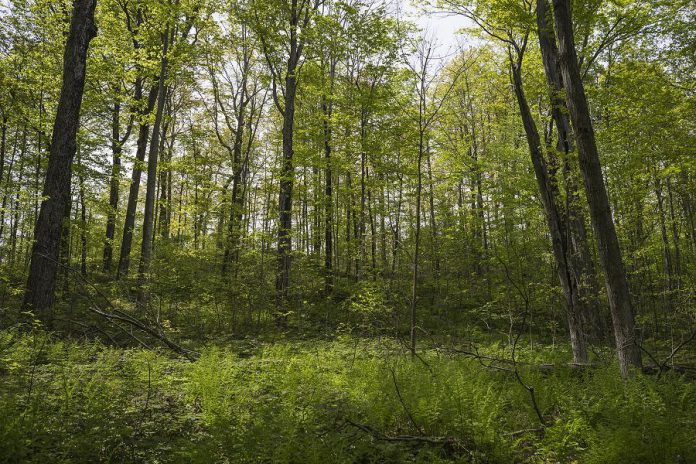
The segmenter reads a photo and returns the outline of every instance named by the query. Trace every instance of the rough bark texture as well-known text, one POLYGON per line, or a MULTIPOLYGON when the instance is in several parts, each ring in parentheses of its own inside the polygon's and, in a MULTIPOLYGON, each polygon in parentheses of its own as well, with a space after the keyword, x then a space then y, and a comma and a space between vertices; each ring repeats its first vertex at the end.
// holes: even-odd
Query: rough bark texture
POLYGON ((578 146, 580 168, 583 178, 593 227, 598 246, 600 260, 604 273, 620 367, 623 377, 628 374, 629 366, 641 366, 641 351, 636 339, 634 318, 628 285, 619 244, 614 225, 607 193, 604 183, 593 127, 576 55, 570 6, 570 0, 553 0, 554 14, 559 44, 559 56, 563 79, 567 92, 568 106, 578 146))
POLYGON ((291 236, 292 222, 292 194, 294 178, 293 152, 293 132, 295 108, 295 101, 297 84, 295 75, 296 63, 293 58, 289 61, 285 87, 285 104, 283 118, 282 140, 283 154, 280 183, 279 202, 278 249, 278 273, 276 281, 277 301, 278 309, 284 314, 287 310, 287 305, 292 242, 291 236))
MULTIPOLYGON (((553 119, 558 137, 556 151, 562 156, 563 168, 563 177, 566 193, 565 218, 568 261, 575 288, 578 292, 579 312, 583 322, 583 328, 590 339, 597 340, 603 337, 604 327, 600 313, 598 297, 598 287, 594 265, 587 238, 584 213, 580 204, 576 174, 578 170, 573 140, 573 135, 571 131, 559 61, 559 54, 553 24, 552 12, 549 0, 537 0, 537 15, 538 37, 549 93, 553 119)), ((549 143, 549 153, 553 149, 549 143)), ((554 185, 558 185, 555 178, 554 185)))
POLYGON ((568 255, 567 250, 566 227, 561 216, 548 167, 541 150, 541 139, 523 90, 521 72, 521 57, 515 62, 511 62, 514 88, 529 148, 536 179, 552 242, 552 248, 558 276, 566 301, 567 317, 574 363, 587 363, 587 349, 580 311, 577 290, 572 278, 570 264, 567 259, 568 255))
POLYGON ((63 65, 63 80, 54 124, 42 201, 34 232, 34 241, 29 272, 23 306, 25 310, 33 310, 49 328, 52 323, 52 310, 58 265, 62 224, 66 217, 66 205, 70 202, 71 188, 72 164, 76 151, 76 137, 79 125, 79 119, 85 81, 87 52, 91 39, 96 36, 96 26, 94 20, 96 0, 75 0, 68 37, 65 47, 63 65))

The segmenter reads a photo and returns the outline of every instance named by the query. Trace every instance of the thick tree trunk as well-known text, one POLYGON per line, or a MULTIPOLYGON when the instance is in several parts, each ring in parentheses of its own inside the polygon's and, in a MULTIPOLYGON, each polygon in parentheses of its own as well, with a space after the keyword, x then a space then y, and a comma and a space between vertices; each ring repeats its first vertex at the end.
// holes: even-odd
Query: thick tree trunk
POLYGON ((68 37, 65 48, 63 64, 63 80, 54 124, 47 170, 43 192, 43 199, 35 227, 30 266, 23 306, 25 310, 35 311, 38 317, 50 328, 52 324, 52 311, 58 264, 61 229, 66 216, 66 204, 70 201, 72 165, 76 150, 76 138, 85 81, 87 52, 91 39, 97 34, 94 15, 97 0, 75 0, 68 37))
POLYGON ((630 366, 641 366, 641 352, 636 338, 635 325, 628 284, 602 173, 593 127, 578 64, 574 41, 570 0, 554 0, 554 14, 559 42, 560 61, 564 85, 567 91, 568 105, 578 145, 580 167, 583 177, 593 227, 598 245, 600 260, 604 273, 620 367, 622 376, 627 376, 630 366))
POLYGON ((589 337, 595 340, 599 339, 604 331, 604 325, 601 320, 598 296, 598 287, 594 265, 587 238, 585 219, 577 189, 576 173, 578 168, 574 160, 574 147, 564 92, 551 8, 548 0, 537 0, 537 24, 539 44, 549 92, 553 122, 555 123, 558 137, 556 150, 563 155, 563 169, 566 194, 566 221, 567 231, 566 238, 569 242, 566 246, 567 257, 578 293, 579 310, 583 320, 583 327, 589 337))
POLYGON ((295 101, 297 86, 295 71, 297 64, 292 57, 289 62, 285 82, 285 105, 283 115, 282 144, 283 149, 280 181, 279 202, 278 247, 278 270, 276 280, 277 323, 283 327, 286 323, 286 314, 288 310, 288 301, 289 279, 291 263, 292 239, 292 195, 294 179, 293 151, 293 140, 295 108, 295 101))
POLYGON ((521 57, 514 62, 510 57, 514 88, 530 152, 541 200, 543 205, 552 243, 552 248, 558 276, 565 298, 566 307, 573 359, 574 363, 586 363, 588 359, 586 340, 582 324, 582 318, 576 285, 572 278, 571 264, 568 260, 566 228, 559 210, 557 198, 554 194, 554 190, 548 167, 541 150, 541 140, 534 120, 523 90, 521 72, 521 57))

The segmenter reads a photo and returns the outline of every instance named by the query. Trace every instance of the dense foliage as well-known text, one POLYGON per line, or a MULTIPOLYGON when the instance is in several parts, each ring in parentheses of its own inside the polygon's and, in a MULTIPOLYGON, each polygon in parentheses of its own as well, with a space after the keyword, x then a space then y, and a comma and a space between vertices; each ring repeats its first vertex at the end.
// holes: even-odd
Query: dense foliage
MULTIPOLYGON (((310 462, 535 462, 640 463, 692 462, 696 457, 693 445, 696 386, 672 376, 658 381, 650 376, 621 381, 615 368, 604 367, 580 374, 567 368, 544 372, 532 367, 521 367, 527 381, 536 384, 541 405, 552 421, 542 434, 525 392, 510 373, 483 368, 476 361, 429 351, 422 354, 427 364, 411 361, 398 346, 345 337, 333 342, 316 341, 268 343, 249 338, 226 347, 208 347, 195 364, 172 360, 150 351, 113 349, 98 344, 58 341, 43 332, 23 337, 4 332, 2 370, 9 382, 3 382, 0 427, 2 454, 12 462, 310 462), (450 440, 442 444, 388 440, 394 437, 419 435, 450 440), (369 426, 385 435, 366 433, 358 427, 369 426)), ((530 362, 567 357, 567 350, 542 345, 534 351, 524 349, 520 358, 530 362)))
POLYGON ((687 0, 435 0, 411 6, 383 0, 96 0, 41 0, 6 0, 0 12, 0 462, 28 462, 695 462, 696 222, 696 45, 694 4, 687 0), (415 13, 460 20, 459 46, 438 43, 438 31, 421 30, 415 13))

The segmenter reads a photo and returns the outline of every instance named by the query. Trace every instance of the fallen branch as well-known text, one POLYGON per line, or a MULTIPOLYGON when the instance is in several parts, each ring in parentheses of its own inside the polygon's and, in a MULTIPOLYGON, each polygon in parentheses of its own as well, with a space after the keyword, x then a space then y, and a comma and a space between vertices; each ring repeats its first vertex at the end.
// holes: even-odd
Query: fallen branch
POLYGON ((468 450, 459 439, 452 437, 440 437, 412 435, 388 435, 381 432, 369 425, 356 422, 348 418, 344 418, 346 423, 368 434, 377 440, 388 442, 397 442, 434 445, 439 446, 447 446, 454 450, 461 450, 471 454, 471 451, 468 450))
POLYGON ((539 434, 543 434, 547 428, 543 427, 538 427, 536 428, 532 428, 522 429, 517 431, 505 433, 505 435, 510 437, 510 438, 514 439, 522 435, 529 433, 539 434))
POLYGON ((596 368, 602 365, 598 363, 579 363, 571 362, 563 364, 544 363, 538 364, 534 364, 522 361, 513 361, 512 359, 495 357, 481 354, 477 348, 473 351, 464 349, 454 348, 437 347, 436 350, 445 353, 461 355, 481 361, 490 361, 492 364, 482 364, 487 368, 505 371, 513 373, 513 369, 494 365, 494 363, 513 366, 516 364, 517 366, 534 367, 542 371, 548 371, 552 369, 566 367, 573 369, 596 368))
MULTIPOLYGON (((98 296, 105 301, 110 310, 108 312, 99 307, 93 298, 89 298, 89 303, 88 308, 94 313, 112 322, 123 322, 155 338, 165 344, 168 348, 192 361, 198 358, 199 353, 185 348, 181 346, 167 337, 159 325, 154 328, 125 312, 115 307, 111 300, 92 283, 87 280, 88 279, 72 268, 54 260, 58 266, 77 276, 76 280, 80 283, 82 289, 86 291, 90 289, 98 296)), ((48 260, 53 258, 43 255, 48 260)))
POLYGON ((414 428, 416 428, 419 432, 423 433, 423 429, 417 424, 409 408, 408 408, 402 395, 397 381, 395 372, 392 366, 388 366, 391 373, 392 378, 396 393, 401 404, 410 421, 414 428))
POLYGON ((692 341, 696 338, 696 330, 692 332, 690 337, 683 341, 676 347, 672 351, 659 366, 659 372, 657 377, 660 378, 663 372, 668 368, 668 364, 681 349, 692 341))

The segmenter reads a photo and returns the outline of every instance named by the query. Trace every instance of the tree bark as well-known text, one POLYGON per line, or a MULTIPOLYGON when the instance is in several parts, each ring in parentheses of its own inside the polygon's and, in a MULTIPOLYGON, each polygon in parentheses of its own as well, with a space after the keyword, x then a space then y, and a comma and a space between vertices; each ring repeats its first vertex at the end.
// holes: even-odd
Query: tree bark
MULTIPOLYGON (((598 297, 598 287, 594 265, 587 238, 584 214, 580 202, 576 177, 577 165, 574 161, 574 150, 573 135, 571 131, 559 61, 559 54, 553 24, 552 11, 548 0, 537 0, 537 25, 539 42, 550 98, 552 117, 558 137, 556 151, 562 154, 564 181, 566 196, 565 214, 567 231, 566 235, 568 259, 578 294, 579 312, 583 320, 583 328, 591 339, 600 339, 604 331, 604 325, 601 320, 598 297)), ((557 181, 553 180, 554 189, 557 193, 557 181)), ((549 152, 553 147, 549 142, 549 152)))
POLYGON ((158 85, 158 102, 150 145, 150 151, 148 157, 147 183, 142 234, 141 253, 138 271, 138 299, 141 304, 146 303, 149 295, 148 289, 145 288, 148 282, 152 251, 154 225, 155 199, 157 183, 157 164, 160 145, 160 130, 162 122, 167 89, 166 84, 168 62, 169 28, 162 35, 163 44, 160 68, 160 77, 158 85))
POLYGON ((513 77, 514 88, 529 148, 536 179, 552 242, 552 248, 559 280, 564 294, 574 363, 586 363, 588 359, 586 341, 580 312, 577 289, 573 280, 571 266, 568 260, 567 243, 566 235, 567 231, 558 207, 558 200, 554 192, 548 166, 542 154, 540 137, 522 86, 521 67, 522 58, 520 55, 514 62, 511 54, 510 61, 513 77))
POLYGON ((93 18, 97 0, 75 0, 69 32, 65 48, 63 64, 63 80, 54 124, 42 202, 34 232, 34 241, 26 290, 22 305, 25 310, 35 311, 37 315, 48 328, 52 327, 54 294, 58 266, 59 248, 62 224, 66 217, 66 205, 70 201, 72 165, 76 150, 76 140, 85 81, 87 52, 91 39, 96 36, 96 26, 93 18))
POLYGON ((278 247, 278 272, 276 280, 276 301, 279 313, 277 318, 280 325, 285 325, 286 321, 285 315, 288 310, 288 300, 289 278, 291 263, 292 235, 292 195, 294 179, 293 151, 293 139, 295 107, 295 102, 297 86, 295 71, 297 63, 291 55, 288 66, 285 82, 285 105, 283 115, 282 144, 283 149, 280 181, 279 202, 278 247))
POLYGON ((4 170, 6 154, 7 127, 8 119, 4 109, 2 109, 2 118, 0 124, 0 182, 2 181, 4 170))
MULTIPOLYGON (((141 121, 137 141, 136 158, 132 172, 128 201, 126 210, 117 276, 117 279, 128 274, 130 266, 130 258, 137 205, 139 196, 142 167, 147 149, 150 130, 149 124, 141 121)), ((150 114, 154 107, 158 95, 159 85, 154 85, 151 89, 148 95, 147 105, 145 109, 141 111, 140 117, 143 118, 150 114)))
MULTIPOLYGON (((110 180, 109 205, 107 215, 107 220, 103 256, 103 270, 106 274, 111 272, 113 257, 113 248, 115 235, 116 219, 118 208, 120 188, 121 158, 123 146, 129 137, 132 126, 132 118, 122 139, 120 134, 121 128, 120 118, 121 112, 121 105, 117 95, 112 111, 112 168, 110 180)), ((141 78, 137 78, 135 84, 135 101, 140 101, 142 97, 142 88, 143 82, 141 78)))
MULTIPOLYGON (((322 99, 322 110, 324 118, 323 124, 324 140, 325 182, 324 200, 325 214, 325 241, 324 284, 326 293, 331 293, 333 289, 333 259, 332 255, 333 249, 333 192, 332 177, 333 177, 331 156, 332 150, 332 122, 331 122, 333 103, 327 100, 332 97, 332 91, 330 90, 329 97, 325 96, 322 99)), ((330 84, 330 89, 333 88, 333 82, 335 67, 333 60, 332 62, 329 74, 330 84)))
POLYGON ((121 158, 122 148, 120 142, 120 103, 117 99, 112 110, 112 168, 110 180, 110 186, 109 203, 107 215, 106 234, 103 253, 103 271, 108 274, 111 270, 111 266, 113 257, 113 242, 115 233, 116 213, 118 207, 119 193, 121 158))
POLYGON ((80 209, 80 272, 82 277, 87 277, 87 217, 85 179, 84 167, 81 162, 79 152, 78 154, 78 180, 80 209))
POLYGON ((641 352, 636 338, 634 317, 626 275, 602 173, 594 132, 577 58, 574 41, 570 0, 553 0, 554 14, 559 44, 559 58, 563 79, 567 92, 568 106, 578 146, 580 168, 583 178, 593 227, 598 246, 600 260, 604 273, 621 373, 625 378, 628 374, 630 366, 641 367, 641 352))

